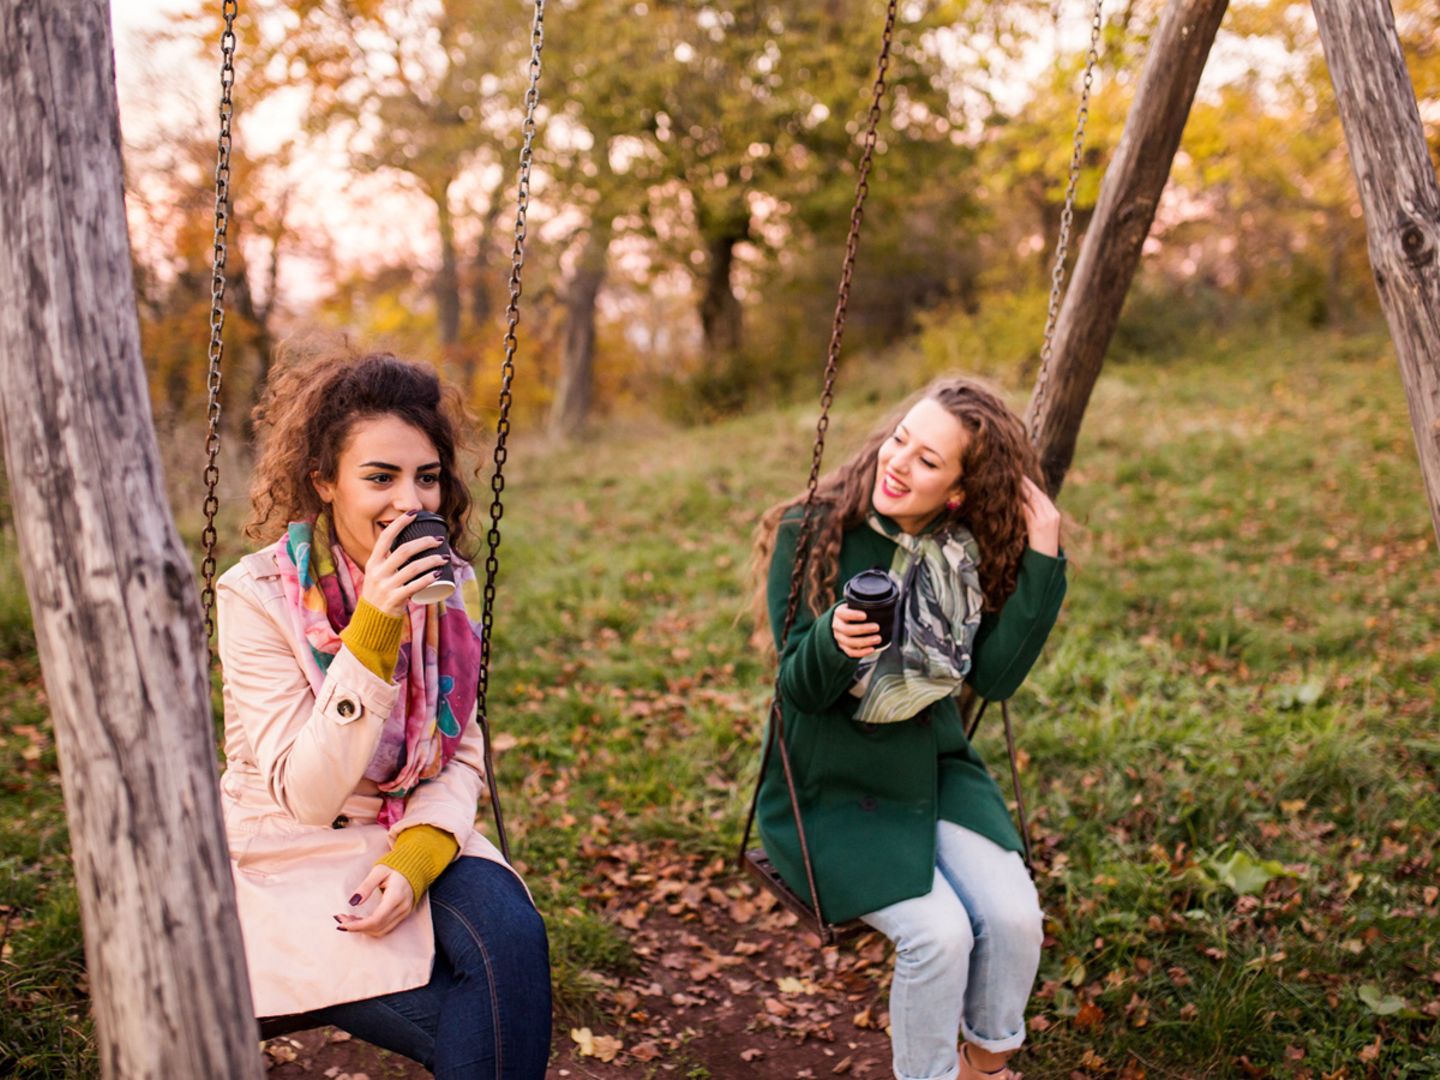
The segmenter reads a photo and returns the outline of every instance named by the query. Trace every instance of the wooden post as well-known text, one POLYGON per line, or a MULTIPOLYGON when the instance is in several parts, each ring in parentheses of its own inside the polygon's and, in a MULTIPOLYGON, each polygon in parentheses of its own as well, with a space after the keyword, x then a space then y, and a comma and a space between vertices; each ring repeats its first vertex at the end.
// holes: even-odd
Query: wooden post
POLYGON ((1156 32, 1119 145, 1108 168, 1058 319, 1051 368, 1044 391, 1033 397, 1026 421, 1037 431, 1043 469, 1052 495, 1058 492, 1072 460, 1081 422, 1147 237, 1208 56, 1228 0, 1170 0, 1156 32))
POLYGON ((125 213, 109 12, 106 0, 0 0, 0 311, 0 422, 23 568, 56 735, 82 916, 90 989, 104 1075, 113 1078, 262 1078, 257 1037, 218 799, 206 651, 192 565, 180 543, 167 507, 142 366, 125 213))
POLYGON ((1336 96, 1367 226, 1369 256, 1380 299, 1398 356, 1434 528, 1440 538, 1440 190, 1429 156, 1415 96, 1388 0, 1314 0, 1313 7, 1336 96))

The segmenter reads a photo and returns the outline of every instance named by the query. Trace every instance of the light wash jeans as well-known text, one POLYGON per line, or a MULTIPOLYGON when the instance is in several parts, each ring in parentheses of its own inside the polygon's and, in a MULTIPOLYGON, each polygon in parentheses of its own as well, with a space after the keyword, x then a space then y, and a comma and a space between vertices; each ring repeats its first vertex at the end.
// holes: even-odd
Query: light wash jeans
POLYGON ((959 1071, 958 1033, 982 1049, 1002 1053, 1024 1042, 1024 1012, 1038 968, 1043 937, 1042 918, 1036 890, 1019 855, 962 826, 944 820, 937 823, 937 865, 932 890, 924 896, 901 901, 861 917, 890 938, 897 948, 890 1002, 894 1071, 898 1080, 954 1080, 959 1071))

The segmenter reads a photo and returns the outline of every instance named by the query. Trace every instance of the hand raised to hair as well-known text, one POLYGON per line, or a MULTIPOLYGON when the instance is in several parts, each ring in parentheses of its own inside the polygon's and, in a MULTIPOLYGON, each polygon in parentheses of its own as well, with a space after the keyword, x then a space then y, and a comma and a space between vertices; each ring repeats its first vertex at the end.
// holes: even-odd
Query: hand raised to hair
POLYGON ((1022 477, 1022 509, 1027 525, 1029 546, 1039 552, 1053 557, 1058 556, 1061 524, 1061 513, 1046 493, 1028 477, 1022 477))

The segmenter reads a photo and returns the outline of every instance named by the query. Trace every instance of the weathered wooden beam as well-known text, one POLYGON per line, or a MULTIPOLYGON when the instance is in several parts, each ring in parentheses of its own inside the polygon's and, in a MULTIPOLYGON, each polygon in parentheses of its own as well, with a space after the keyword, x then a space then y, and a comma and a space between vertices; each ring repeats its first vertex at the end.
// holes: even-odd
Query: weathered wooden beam
POLYGON ((1161 18, 1118 146, 1108 167, 1058 319, 1052 360, 1046 383, 1038 383, 1025 418, 1037 435, 1043 468, 1051 494, 1058 493, 1073 457, 1080 426, 1156 212, 1205 64, 1229 0, 1171 0, 1161 18))
POLYGON ((193 572, 168 510, 142 366, 125 213, 109 12, 106 0, 0 0, 0 297, 0 424, 23 570, 55 730, 83 923, 89 983, 104 1075, 126 1080, 216 1077, 260 1080, 262 1072, 219 803, 206 651, 193 572))
POLYGON ((1428 152, 1414 92, 1388 0, 1314 0, 1313 7, 1335 92, 1367 226, 1369 256, 1379 296, 1399 360, 1434 529, 1440 538, 1440 189, 1428 152))

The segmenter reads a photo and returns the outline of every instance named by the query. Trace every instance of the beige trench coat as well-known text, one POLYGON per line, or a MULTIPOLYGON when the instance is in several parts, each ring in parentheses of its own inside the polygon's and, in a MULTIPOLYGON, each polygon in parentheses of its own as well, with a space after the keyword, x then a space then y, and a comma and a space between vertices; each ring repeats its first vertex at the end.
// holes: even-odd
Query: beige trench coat
POLYGON ((438 776, 410 795, 403 819, 387 830, 376 822, 381 800, 363 775, 400 688, 371 672, 342 646, 318 694, 313 693, 299 661, 309 646, 299 638, 287 610, 272 547, 242 559, 218 581, 219 652, 223 668, 226 766, 221 779, 221 795, 256 1016, 287 1015, 425 985, 430 978, 434 945, 428 897, 392 932, 381 938, 337 932, 334 914, 372 911, 381 898, 378 889, 362 907, 349 908, 348 899, 402 829, 426 823, 455 836, 462 854, 504 862, 500 852, 474 825, 483 782, 483 740, 477 723, 469 723, 456 753, 438 776))

